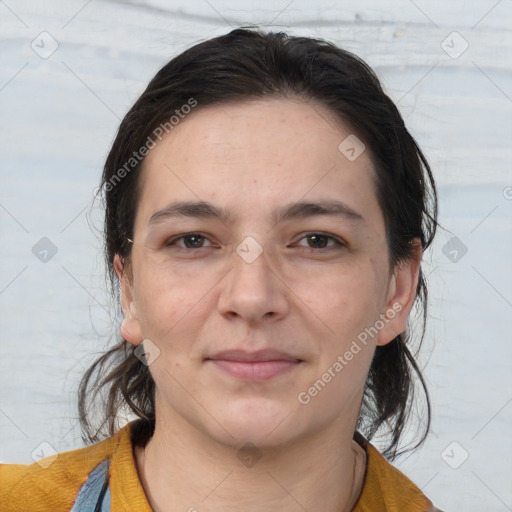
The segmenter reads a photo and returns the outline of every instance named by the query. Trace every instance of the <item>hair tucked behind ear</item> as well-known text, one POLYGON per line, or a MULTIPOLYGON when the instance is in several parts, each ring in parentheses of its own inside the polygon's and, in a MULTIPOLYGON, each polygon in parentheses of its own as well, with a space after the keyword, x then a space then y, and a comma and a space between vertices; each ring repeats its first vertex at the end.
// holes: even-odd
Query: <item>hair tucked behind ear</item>
MULTIPOLYGON (((132 238, 137 205, 140 194, 140 163, 127 168, 133 154, 147 144, 155 129, 185 105, 196 104, 195 109, 230 101, 270 97, 295 97, 307 102, 316 102, 328 108, 343 124, 348 125, 370 150, 376 173, 375 186, 378 201, 384 217, 391 269, 413 257, 411 241, 419 237, 424 251, 432 242, 437 228, 437 198, 434 179, 426 159, 407 130, 396 106, 384 92, 376 75, 360 58, 326 41, 304 37, 293 37, 283 33, 264 32, 254 27, 235 29, 228 34, 198 43, 168 62, 156 75, 122 121, 105 164, 100 189, 105 199, 105 261, 116 308, 120 308, 119 286, 113 265, 116 253, 129 264, 130 246, 126 238, 132 238)), ((148 436, 153 432, 155 419, 155 384, 146 366, 134 354, 134 347, 119 337, 116 345, 98 359, 84 375, 79 387, 79 417, 85 442, 95 442, 116 432, 119 412, 123 407, 144 420, 141 427, 148 436), (92 427, 93 419, 87 404, 94 404, 98 393, 106 390, 108 394, 100 399, 99 428, 92 427)), ((416 376, 426 397, 427 410, 423 420, 423 434, 413 450, 425 440, 430 424, 430 406, 426 386, 411 349, 416 334, 409 325, 407 331, 386 345, 377 347, 369 373, 357 428, 370 439, 381 429, 389 433, 389 442, 383 453, 390 459, 395 458, 415 398, 414 384, 416 376)), ((427 286, 421 270, 415 303, 423 310, 423 323, 417 349, 423 341, 427 311, 427 286)))

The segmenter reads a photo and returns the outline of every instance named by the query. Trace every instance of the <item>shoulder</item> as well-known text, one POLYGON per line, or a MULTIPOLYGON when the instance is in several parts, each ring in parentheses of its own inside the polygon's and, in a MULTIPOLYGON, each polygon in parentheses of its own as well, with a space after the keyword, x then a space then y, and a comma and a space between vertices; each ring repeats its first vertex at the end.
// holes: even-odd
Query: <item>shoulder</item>
POLYGON ((78 449, 59 453, 46 457, 31 464, 0 464, 0 500, 3 512, 30 510, 34 512, 53 510, 71 510, 80 488, 87 479, 88 475, 101 461, 112 456, 120 442, 127 434, 127 425, 113 436, 95 444, 78 449))
POLYGON ((409 478, 389 463, 377 449, 359 434, 355 439, 366 450, 367 460, 365 478, 362 490, 353 512, 373 512, 377 510, 389 512, 441 512, 409 478))

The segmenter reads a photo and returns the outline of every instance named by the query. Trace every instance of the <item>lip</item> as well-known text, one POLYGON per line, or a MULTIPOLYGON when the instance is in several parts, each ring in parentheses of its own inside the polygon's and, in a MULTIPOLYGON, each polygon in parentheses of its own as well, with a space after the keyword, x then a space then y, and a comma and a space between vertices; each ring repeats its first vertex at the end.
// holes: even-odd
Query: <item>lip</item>
POLYGON ((289 372, 298 367, 303 361, 289 354, 272 349, 259 350, 261 351, 250 352, 239 350, 230 350, 219 352, 205 361, 212 363, 215 367, 232 376, 243 380, 256 381, 265 381, 289 372))
POLYGON ((300 359, 284 352, 273 349, 265 349, 251 352, 242 350, 227 350, 216 353, 207 359, 216 360, 223 360, 241 362, 253 362, 276 361, 290 361, 295 362, 300 361, 300 359))

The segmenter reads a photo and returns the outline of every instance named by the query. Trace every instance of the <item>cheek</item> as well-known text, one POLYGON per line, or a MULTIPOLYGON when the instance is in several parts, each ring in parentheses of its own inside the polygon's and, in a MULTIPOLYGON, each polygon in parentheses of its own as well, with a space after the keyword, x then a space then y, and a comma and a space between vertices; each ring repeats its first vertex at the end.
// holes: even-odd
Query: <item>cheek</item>
POLYGON ((295 279, 293 288, 297 295, 319 319, 323 321, 334 336, 338 338, 346 339, 347 335, 354 334, 354 330, 364 329, 378 314, 382 293, 375 268, 370 263, 347 266, 333 266, 319 270, 316 274, 311 274, 305 279, 295 279))
POLYGON ((138 316, 144 336, 161 342, 177 344, 186 338, 188 344, 195 336, 195 330, 199 330, 200 323, 199 318, 206 314, 208 299, 207 293, 211 286, 203 274, 193 274, 189 276, 177 275, 171 275, 153 269, 149 266, 141 266, 138 273, 137 303, 138 316))

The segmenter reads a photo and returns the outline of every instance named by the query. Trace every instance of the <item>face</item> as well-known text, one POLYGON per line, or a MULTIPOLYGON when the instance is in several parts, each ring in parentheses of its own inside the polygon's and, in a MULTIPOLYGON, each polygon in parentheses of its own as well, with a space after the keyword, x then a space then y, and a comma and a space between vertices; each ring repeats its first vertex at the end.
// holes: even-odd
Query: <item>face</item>
POLYGON ((114 264, 121 281, 124 318, 121 331, 126 340, 150 352, 149 369, 157 387, 156 423, 187 425, 228 446, 251 442, 258 446, 284 445, 327 429, 354 429, 374 349, 404 332, 418 278, 419 247, 416 259, 390 273, 383 216, 376 198, 375 171, 367 149, 354 159, 351 150, 343 152, 338 147, 352 132, 348 126, 341 126, 324 107, 299 100, 276 98, 198 108, 176 126, 145 158, 129 268, 124 271, 117 255, 114 264))

